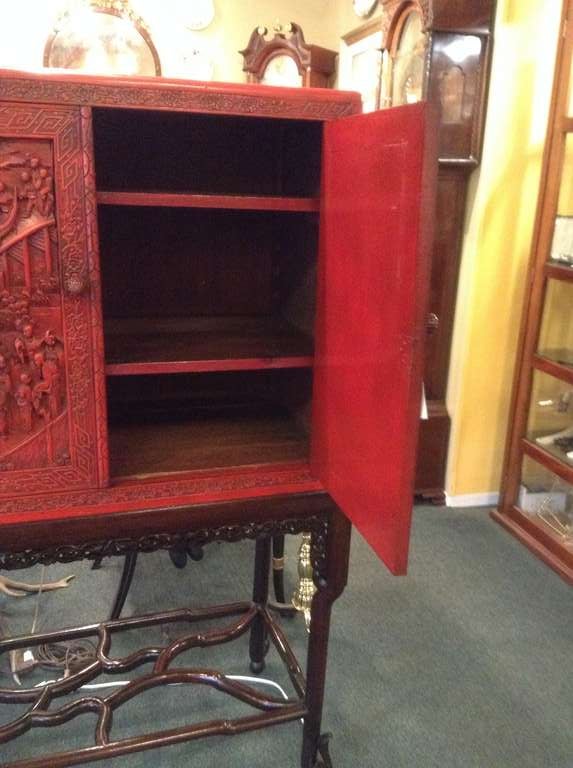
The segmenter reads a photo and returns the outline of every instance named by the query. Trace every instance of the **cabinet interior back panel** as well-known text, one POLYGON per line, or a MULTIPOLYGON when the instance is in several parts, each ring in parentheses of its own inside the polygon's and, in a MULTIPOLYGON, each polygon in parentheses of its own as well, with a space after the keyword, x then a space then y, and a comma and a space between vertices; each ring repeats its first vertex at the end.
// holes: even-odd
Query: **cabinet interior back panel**
POLYGON ((292 324, 309 328, 312 324, 314 296, 313 289, 317 234, 317 217, 313 214, 291 214, 260 212, 100 206, 99 220, 104 316, 116 318, 129 317, 267 316, 283 312, 292 324), (284 231, 290 232, 286 243, 283 235, 284 231))
POLYGON ((312 377, 309 371, 225 373, 167 376, 141 376, 111 379, 108 383, 108 394, 111 474, 115 477, 267 463, 304 460, 308 458, 308 436, 312 377))
POLYGON ((189 114, 152 111, 98 108, 93 110, 96 177, 98 189, 122 191, 160 191, 226 194, 313 196, 319 193, 322 126, 319 122, 189 114))

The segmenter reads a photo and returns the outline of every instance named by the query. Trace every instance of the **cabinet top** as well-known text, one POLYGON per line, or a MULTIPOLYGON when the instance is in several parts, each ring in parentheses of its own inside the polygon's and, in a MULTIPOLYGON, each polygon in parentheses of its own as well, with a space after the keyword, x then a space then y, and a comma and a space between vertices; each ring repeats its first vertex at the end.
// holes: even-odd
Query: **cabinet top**
POLYGON ((99 76, 70 73, 37 73, 0 69, 0 99, 21 102, 54 103, 87 106, 103 106, 119 108, 163 110, 326 121, 361 112, 361 101, 358 93, 315 88, 287 88, 253 84, 236 84, 150 77, 99 76))

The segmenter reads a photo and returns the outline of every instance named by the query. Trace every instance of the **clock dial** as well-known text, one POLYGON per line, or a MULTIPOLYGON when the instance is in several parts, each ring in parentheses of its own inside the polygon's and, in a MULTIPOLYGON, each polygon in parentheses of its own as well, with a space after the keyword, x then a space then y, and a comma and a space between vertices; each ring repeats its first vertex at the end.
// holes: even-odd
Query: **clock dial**
POLYGON ((267 85, 275 85, 295 87, 301 87, 303 83, 296 63, 292 57, 287 55, 281 54, 273 57, 266 66, 263 76, 260 82, 267 85))
POLYGON ((392 105, 394 106, 416 102, 422 100, 424 81, 425 60, 427 44, 427 38, 424 32, 422 18, 418 13, 414 12, 409 14, 403 28, 393 61, 392 70, 392 105))
POLYGON ((362 18, 365 18, 371 14, 378 3, 378 0, 353 0, 353 9, 356 15, 362 18))

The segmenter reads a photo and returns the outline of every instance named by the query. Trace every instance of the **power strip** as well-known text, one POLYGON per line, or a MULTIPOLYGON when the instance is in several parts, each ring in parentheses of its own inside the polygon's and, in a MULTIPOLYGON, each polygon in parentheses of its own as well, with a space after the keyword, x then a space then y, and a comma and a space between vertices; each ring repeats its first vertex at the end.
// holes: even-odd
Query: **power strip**
POLYGON ((33 653, 30 649, 17 649, 13 651, 10 651, 9 656, 10 666, 12 674, 15 675, 31 671, 37 664, 36 660, 33 653))

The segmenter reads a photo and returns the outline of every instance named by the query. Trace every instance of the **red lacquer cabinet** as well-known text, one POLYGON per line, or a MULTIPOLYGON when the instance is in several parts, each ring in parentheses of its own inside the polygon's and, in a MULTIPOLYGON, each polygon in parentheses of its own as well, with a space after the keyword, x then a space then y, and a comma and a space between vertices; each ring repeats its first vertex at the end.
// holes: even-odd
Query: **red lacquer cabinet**
POLYGON ((419 404, 421 330, 427 289, 427 255, 432 201, 431 138, 425 104, 359 116, 359 98, 352 94, 235 86, 205 86, 174 81, 132 80, 4 73, 0 79, 0 272, 1 372, 0 521, 23 522, 162 505, 324 490, 353 518, 394 571, 405 570, 413 453, 419 404))
MULTIPOLYGON (((87 679, 82 671, 58 690, 0 691, 0 701, 32 701, 30 713, 0 729, 0 743, 36 725, 55 726, 84 710, 100 711, 94 747, 57 756, 57 765, 71 765, 215 733, 230 733, 304 719, 302 766, 309 768, 327 751, 320 733, 330 607, 346 584, 351 520, 395 574, 406 570, 418 424, 436 168, 435 124, 424 103, 361 115, 359 95, 321 90, 195 83, 144 78, 120 79, 0 72, 0 568, 166 549, 217 540, 257 539, 253 601, 201 613, 202 618, 245 614, 223 642, 251 629, 251 668, 262 669, 267 632, 286 663, 299 699, 271 700, 205 670, 200 680, 264 710, 255 716, 114 742, 110 733, 113 709, 140 691, 137 685, 107 699, 80 700, 58 714, 49 702, 87 679), (316 593, 313 601, 306 682, 267 608, 269 536, 311 531, 316 593)), ((107 626, 101 625, 97 673, 117 663, 106 659, 107 626)), ((162 660, 156 676, 145 680, 148 687, 169 682, 162 660)), ((192 635, 189 647, 223 641, 208 635, 192 635)), ((163 615, 140 620, 140 627, 177 620, 163 615)), ((177 672, 179 682, 196 682, 197 671, 177 672)))

